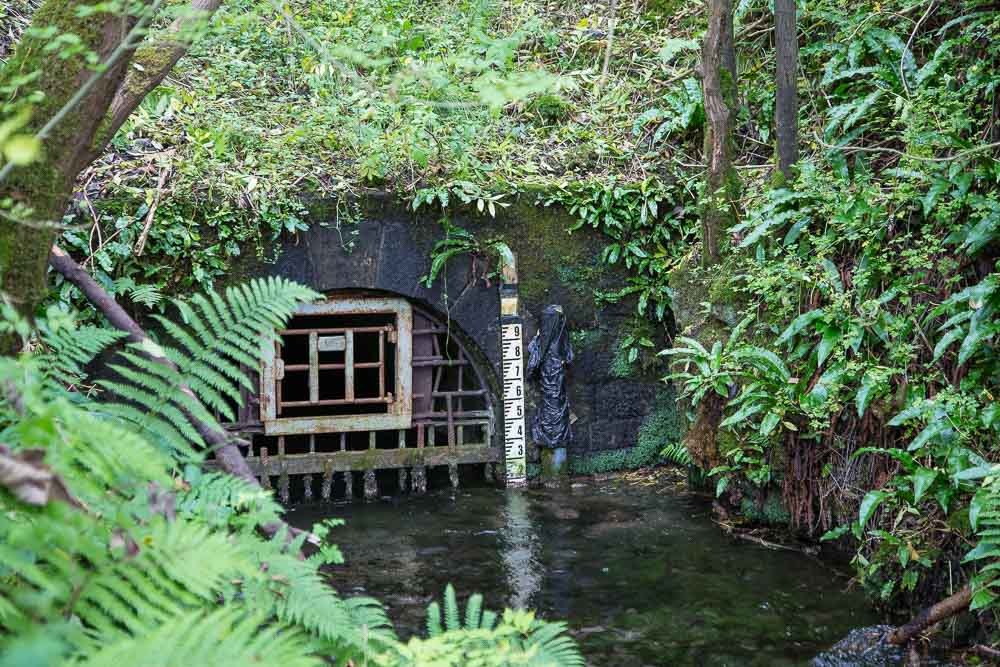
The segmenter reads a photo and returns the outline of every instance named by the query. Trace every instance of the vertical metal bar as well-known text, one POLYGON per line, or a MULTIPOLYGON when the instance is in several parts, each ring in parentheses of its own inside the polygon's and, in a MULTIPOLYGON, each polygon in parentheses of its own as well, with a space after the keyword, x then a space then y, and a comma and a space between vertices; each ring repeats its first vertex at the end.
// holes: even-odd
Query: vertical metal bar
MULTIPOLYGON (((456 427, 456 434, 455 434, 457 446, 462 446, 464 443, 464 437, 463 426, 460 425, 456 427)), ((458 368, 458 386, 457 388, 459 392, 463 391, 464 372, 464 368, 461 364, 458 368)), ((463 399, 461 393, 456 396, 457 406, 456 410, 460 413, 463 412, 463 399)), ((459 348, 459 360, 464 360, 464 352, 461 346, 459 348)))
POLYGON ((372 450, 376 449, 376 432, 372 430, 369 434, 369 449, 372 450))
POLYGON ((378 497, 378 488, 376 474, 375 470, 371 469, 364 472, 364 497, 366 501, 372 501, 378 497))
POLYGON ((324 502, 330 500, 332 485, 332 460, 326 459, 324 462, 324 469, 321 488, 321 498, 324 502))
POLYGON ((379 397, 385 397, 385 333, 381 330, 379 333, 379 355, 378 359, 379 363, 379 397))
POLYGON ((316 403, 319 399, 319 362, 318 339, 318 333, 312 330, 309 334, 309 399, 311 403, 316 403))
POLYGON ((427 426, 427 444, 432 447, 436 446, 435 445, 435 428, 434 424, 430 423, 427 426))
POLYGON ((346 432, 342 432, 341 434, 340 432, 340 451, 346 451, 346 432))
POLYGON ((349 329, 344 332, 345 340, 344 372, 345 384, 345 400, 353 401, 355 397, 354 376, 354 331, 349 329))
MULTIPOLYGON (((282 397, 283 399, 282 385, 284 380, 283 376, 275 378, 275 401, 276 415, 280 416, 282 412, 282 397)), ((276 342, 275 345, 275 363, 276 365, 280 364, 282 359, 281 354, 281 344, 276 342)))
POLYGON ((350 502, 353 498, 353 471, 346 471, 343 473, 345 485, 345 501, 350 502))
POLYGON ((310 454, 315 454, 315 434, 310 433, 309 437, 310 449, 310 454))

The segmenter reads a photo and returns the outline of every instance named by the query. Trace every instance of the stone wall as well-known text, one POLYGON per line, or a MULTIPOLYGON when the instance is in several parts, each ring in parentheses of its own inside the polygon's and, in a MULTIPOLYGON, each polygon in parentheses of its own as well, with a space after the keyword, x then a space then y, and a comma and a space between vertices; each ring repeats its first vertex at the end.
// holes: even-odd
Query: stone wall
MULTIPOLYGON (((565 211, 537 206, 533 197, 527 196, 498 211, 495 219, 471 211, 450 212, 452 223, 482 238, 501 238, 512 248, 518 258, 521 304, 527 342, 535 333, 538 316, 546 305, 556 303, 563 305, 577 358, 569 373, 571 409, 576 419, 570 457, 634 446, 640 427, 666 389, 651 372, 643 374, 638 364, 629 364, 620 350, 620 340, 628 332, 635 310, 634 302, 600 306, 595 300, 595 290, 621 288, 626 276, 600 263, 599 254, 605 242, 598 232, 585 228, 570 234, 565 231, 574 221, 565 211)), ((428 273, 432 248, 443 236, 439 212, 416 212, 388 195, 370 195, 357 202, 362 216, 356 227, 338 229, 333 223, 336 202, 318 202, 310 229, 285 243, 275 264, 259 266, 257 271, 292 278, 323 292, 356 289, 379 290, 407 296, 449 319, 469 351, 478 350, 480 366, 491 370, 489 381, 496 394, 499 386, 499 296, 496 282, 490 284, 475 275, 468 255, 450 259, 446 271, 429 289, 419 280, 428 273), (355 242, 350 251, 343 246, 349 238, 355 242)), ((529 421, 537 392, 530 382, 527 390, 529 421)))

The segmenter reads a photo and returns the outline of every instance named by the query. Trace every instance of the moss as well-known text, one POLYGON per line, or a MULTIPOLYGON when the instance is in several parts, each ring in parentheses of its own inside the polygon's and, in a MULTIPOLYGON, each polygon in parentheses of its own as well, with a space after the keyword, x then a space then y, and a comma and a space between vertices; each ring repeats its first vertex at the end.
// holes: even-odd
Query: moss
POLYGON ((470 217, 478 223, 469 229, 480 236, 498 236, 508 243, 517 256, 519 285, 521 299, 530 310, 551 303, 561 303, 568 313, 574 313, 577 326, 596 320, 599 309, 595 301, 594 292, 614 279, 612 273, 594 260, 602 245, 602 240, 582 230, 571 234, 567 231, 577 220, 560 206, 547 207, 538 202, 544 200, 544 190, 524 192, 506 209, 499 211, 496 219, 470 217))
POLYGON ((570 471, 576 474, 593 474, 633 469, 669 462, 660 454, 669 443, 680 441, 680 424, 673 387, 664 386, 658 395, 653 408, 640 427, 635 447, 602 452, 570 460, 570 471))
MULTIPOLYGON (((31 209, 31 218, 37 221, 61 221, 76 175, 89 158, 87 148, 94 131, 103 118, 110 97, 121 75, 122 67, 120 63, 109 71, 86 99, 71 110, 51 132, 43 144, 43 156, 33 164, 13 170, 0 189, 0 198, 7 196, 31 209)), ((67 103, 88 71, 84 52, 67 58, 55 57, 44 49, 52 40, 39 34, 28 34, 22 38, 13 56, 0 71, 0 86, 10 85, 12 80, 41 72, 40 76, 28 86, 22 85, 14 104, 15 108, 30 110, 32 116, 22 132, 37 132, 67 103), (32 107, 25 101, 32 92, 42 93, 32 107)), ((46 271, 49 249, 56 236, 55 230, 44 226, 3 223, 0 227, 0 273, 3 291, 16 296, 21 311, 30 314, 46 293, 46 271)), ((112 40, 105 40, 104 31, 120 32, 121 20, 109 14, 83 18, 75 11, 86 3, 75 0, 46 0, 34 14, 32 26, 54 28, 58 34, 75 34, 85 50, 97 53, 99 60, 104 60, 112 40)))
POLYGON ((784 526, 789 524, 791 520, 791 515, 784 506, 779 493, 767 493, 762 503, 755 503, 747 495, 741 500, 740 514, 753 522, 779 526, 784 526))
POLYGON ((611 377, 624 378, 630 378, 633 374, 633 368, 634 364, 628 360, 628 350, 619 344, 616 347, 615 352, 608 369, 608 373, 611 377))
POLYGON ((676 400, 676 393, 674 387, 666 384, 658 393, 653 409, 640 426, 637 442, 638 447, 648 449, 655 446, 661 449, 669 442, 679 442, 681 437, 681 422, 676 400))
POLYGON ((570 339, 574 349, 577 353, 596 350, 600 348, 604 336, 604 332, 598 328, 588 329, 571 331, 570 335, 570 339))

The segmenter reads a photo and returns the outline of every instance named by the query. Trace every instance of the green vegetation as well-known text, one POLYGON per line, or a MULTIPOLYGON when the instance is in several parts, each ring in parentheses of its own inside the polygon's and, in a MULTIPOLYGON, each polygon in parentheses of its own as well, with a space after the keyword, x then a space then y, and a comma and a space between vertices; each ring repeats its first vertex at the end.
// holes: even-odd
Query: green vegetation
POLYGON ((570 459, 570 471, 574 474, 593 474, 636 469, 648 466, 662 464, 691 465, 691 458, 683 446, 676 441, 679 429, 676 407, 671 400, 673 393, 666 390, 658 399, 651 413, 644 419, 639 431, 636 444, 632 447, 599 452, 582 457, 570 459))
MULTIPOLYGON (((724 285, 711 300, 711 308, 734 307, 744 319, 724 337, 679 337, 669 354, 686 396, 696 404, 714 395, 722 400, 720 461, 712 472, 722 497, 735 479, 780 490, 793 524, 806 532, 854 540, 856 573, 877 598, 893 608, 940 599, 971 579, 973 610, 986 610, 986 628, 995 628, 997 547, 991 528, 996 507, 997 414, 996 296, 998 198, 994 96, 1000 62, 995 36, 1000 23, 996 9, 975 1, 941 4, 886 1, 877 3, 811 3, 800 16, 802 89, 811 91, 799 112, 803 147, 795 179, 777 187, 753 180, 740 202, 747 214, 732 228, 724 285)), ((755 83, 755 61, 745 64, 747 81, 740 81, 743 133, 753 146, 766 144, 771 87, 755 83)), ((759 42, 745 40, 736 49, 768 62, 759 42)))
MULTIPOLYGON (((685 437, 660 409, 644 423, 637 447, 572 462, 574 473, 626 469, 666 460, 703 464, 723 505, 853 548, 857 578, 890 610, 916 607, 968 589, 981 641, 996 641, 1000 618, 1000 466, 998 462, 1000 262, 1000 11, 989 0, 820 0, 799 4, 798 161, 786 175, 774 175, 776 86, 772 2, 736 0, 733 19, 739 76, 720 68, 721 46, 700 63, 707 22, 703 3, 683 0, 588 4, 531 0, 294 0, 288 3, 233 1, 220 10, 175 71, 131 114, 104 154, 68 174, 31 132, 54 103, 32 85, 69 96, 59 76, 95 58, 96 28, 77 35, 43 26, 26 35, 0 79, 0 151, 5 169, 29 165, 0 195, 2 214, 17 222, 22 184, 31 185, 35 208, 61 210, 69 182, 79 185, 59 238, 107 290, 137 309, 178 310, 185 323, 163 318, 160 346, 129 346, 92 386, 82 384, 82 368, 117 336, 69 322, 81 297, 69 283, 55 278, 55 306, 34 324, 8 313, 2 339, 29 338, 43 350, 33 357, 3 358, 2 379, 17 392, 2 404, 9 463, 56 476, 51 498, 39 503, 28 487, 7 486, 2 530, 10 592, 0 599, 0 622, 24 655, 102 661, 138 654, 153 642, 186 651, 194 628, 210 650, 258 650, 251 636, 275 637, 254 659, 311 662, 316 655, 368 656, 372 661, 467 660, 491 655, 494 642, 516 652, 565 648, 557 627, 514 612, 484 625, 476 604, 461 628, 453 593, 446 593, 444 630, 400 648, 376 603, 344 601, 318 583, 317 567, 338 557, 330 547, 305 562, 292 558, 304 536, 261 539, 255 529, 277 519, 277 505, 260 491, 200 470, 202 435, 194 425, 228 411, 242 381, 234 365, 256 361, 249 342, 277 325, 307 290, 274 282, 180 303, 167 296, 239 277, 246 258, 271 259, 312 224, 335 225, 346 248, 364 217, 356 202, 372 190, 389 191, 413 209, 443 214, 447 237, 435 246, 429 282, 460 252, 491 260, 509 233, 532 232, 522 294, 540 297, 554 274, 582 301, 628 304, 633 318, 617 335, 612 373, 620 378, 655 369, 659 335, 671 342, 659 361, 696 421, 685 437), (494 226, 482 240, 446 221, 458 208, 500 221, 515 198, 573 215, 569 229, 494 226), (594 259, 559 243, 580 230, 600 232, 603 247, 594 259), (177 515, 161 509, 149 482, 178 493, 177 515), (38 53, 53 53, 51 77, 20 69, 38 62, 38 53), (198 582, 176 559, 193 553, 204 570, 198 582), (302 609, 300 595, 316 599, 321 619, 302 609), (622 268, 627 278, 609 286, 607 268, 622 268), (149 362, 150 353, 170 359, 169 369, 149 362), (246 643, 211 642, 225 633, 246 643), (748 487, 765 505, 745 501, 748 487)), ((14 275, 42 269, 53 226, 15 224, 4 218, 0 267, 14 275)), ((54 0, 38 12, 62 27, 118 9, 117 2, 68 12, 54 0)), ((27 27, 32 3, 0 4, 12 27, 0 44, 6 50, 27 27)), ((77 138, 69 123, 59 129, 59 145, 77 138)), ((6 279, 15 301, 22 283, 6 279)))
MULTIPOLYGON (((274 278, 171 303, 185 324, 162 317, 165 339, 124 345, 98 384, 107 390, 99 397, 65 387, 91 385, 80 369, 122 336, 119 332, 77 325, 74 319, 56 310, 38 325, 40 352, 0 360, 0 376, 7 399, 0 406, 0 426, 3 430, 0 532, 5 587, 0 598, 4 643, 3 664, 167 665, 188 664, 323 665, 329 660, 382 665, 476 664, 581 665, 582 661, 563 624, 547 624, 524 610, 479 615, 481 597, 473 596, 465 626, 453 624, 454 590, 446 593, 447 631, 399 644, 380 604, 371 598, 340 598, 319 571, 323 565, 344 562, 337 548, 325 541, 330 525, 315 525, 310 538, 319 543, 311 557, 298 557, 310 533, 266 529, 279 524, 282 510, 271 494, 241 478, 204 470, 204 441, 195 424, 220 428, 205 405, 226 414, 246 380, 235 366, 288 319, 296 304, 315 296, 309 289, 274 278), (174 366, 157 362, 165 356, 174 366)), ((17 334, 32 336, 30 327, 7 308, 3 325, 17 334)))

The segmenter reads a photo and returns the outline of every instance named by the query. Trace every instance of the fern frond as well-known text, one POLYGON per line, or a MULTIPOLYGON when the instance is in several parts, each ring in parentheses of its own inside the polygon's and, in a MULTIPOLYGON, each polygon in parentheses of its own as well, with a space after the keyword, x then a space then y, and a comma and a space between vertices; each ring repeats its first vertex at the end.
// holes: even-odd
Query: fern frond
POLYGON ((308 638, 303 632, 279 624, 267 623, 266 618, 248 613, 239 606, 227 606, 208 614, 203 611, 186 612, 169 617, 148 634, 112 644, 83 661, 77 662, 80 667, 119 667, 132 664, 147 667, 175 667, 179 665, 211 665, 215 667, 243 667, 248 664, 279 667, 320 667, 325 664, 321 659, 311 656, 308 638))
POLYGON ((437 601, 432 601, 427 608, 427 612, 426 629, 428 637, 433 638, 443 634, 444 630, 442 626, 441 614, 441 610, 437 601))
POLYGON ((483 596, 477 593, 470 596, 466 608, 465 627, 468 629, 479 629, 481 620, 483 596))
POLYGON ((446 587, 444 599, 444 615, 445 627, 447 631, 460 630, 461 626, 460 613, 454 588, 450 583, 446 587))
POLYGON ((93 361, 98 354, 126 336, 126 332, 95 326, 85 326, 75 327, 64 326, 53 329, 44 328, 41 337, 45 350, 37 355, 46 376, 58 386, 68 386, 81 382, 86 375, 84 367, 93 361))

